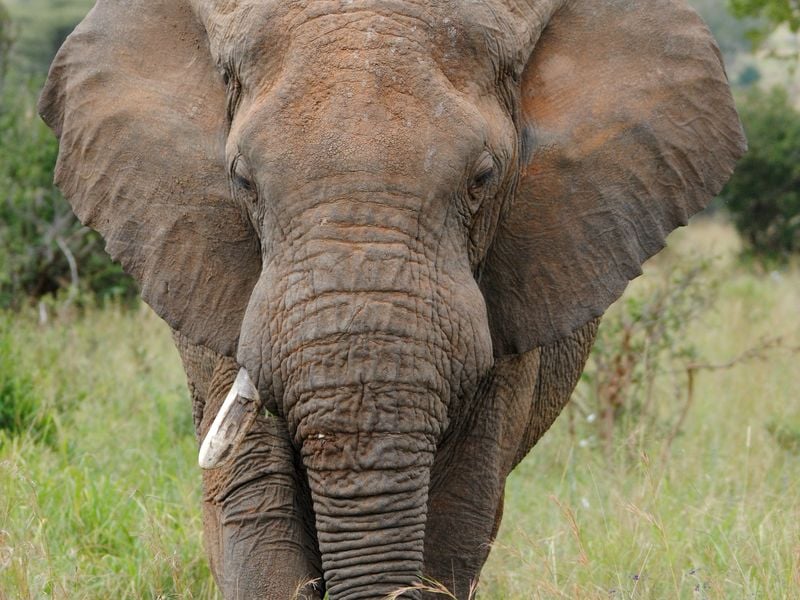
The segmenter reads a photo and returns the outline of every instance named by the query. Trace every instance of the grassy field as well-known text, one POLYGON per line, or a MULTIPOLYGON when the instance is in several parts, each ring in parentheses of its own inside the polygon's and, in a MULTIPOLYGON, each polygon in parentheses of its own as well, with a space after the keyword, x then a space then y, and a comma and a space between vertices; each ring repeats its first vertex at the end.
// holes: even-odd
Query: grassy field
MULTIPOLYGON (((600 446, 595 415, 577 411, 560 421, 508 481, 504 525, 484 573, 479 599, 665 598, 766 599, 800 598, 800 408, 799 355, 781 347, 770 349, 765 360, 746 361, 727 370, 699 370, 695 378, 693 401, 668 452, 664 450, 670 431, 620 420, 610 452, 600 446)), ((41 327, 35 315, 0 315, 0 417, 7 426, 0 434, 0 599, 218 598, 201 549, 198 472, 188 397, 180 364, 165 326, 145 307, 131 311, 111 307, 78 317, 63 313, 41 327)), ((626 298, 644 297, 677 263, 715 257, 702 282, 717 300, 692 327, 676 330, 681 343, 690 341, 700 362, 722 365, 772 335, 784 335, 783 346, 800 346, 800 268, 770 272, 737 263, 738 239, 726 225, 699 222, 671 237, 671 246, 628 291, 626 298)), ((684 405, 685 373, 660 375, 654 394, 665 420, 684 405)))

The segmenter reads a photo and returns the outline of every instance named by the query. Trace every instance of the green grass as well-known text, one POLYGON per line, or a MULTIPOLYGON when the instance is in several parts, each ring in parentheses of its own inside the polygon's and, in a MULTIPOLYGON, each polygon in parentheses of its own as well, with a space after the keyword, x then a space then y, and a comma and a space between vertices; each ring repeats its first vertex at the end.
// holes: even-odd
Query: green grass
MULTIPOLYGON (((770 352, 768 360, 743 363, 729 370, 703 371, 697 376, 695 398, 682 431, 663 458, 663 436, 644 435, 634 441, 619 439, 610 463, 599 448, 569 434, 567 419, 561 419, 510 478, 507 487, 506 518, 483 577, 484 598, 644 598, 783 599, 800 598, 800 449, 790 441, 800 436, 800 355, 787 349, 770 352)), ((719 257, 714 275, 720 282, 719 298, 709 316, 688 332, 705 361, 723 364, 769 336, 785 335, 784 345, 800 346, 800 272, 796 269, 759 275, 740 268, 731 260, 737 241, 733 233, 718 224, 699 224, 672 236, 671 245, 702 255, 719 257)), ((647 280, 672 264, 669 250, 646 269, 646 276, 631 286, 628 295, 647 287, 647 280)), ((686 389, 677 372, 677 386, 666 388, 657 400, 665 405, 675 405, 674 389, 686 389)))
POLYGON ((216 592, 202 552, 199 477, 190 406, 181 366, 165 326, 147 309, 130 313, 113 309, 94 312, 80 319, 63 318, 44 328, 28 317, 6 317, 0 335, 17 350, 15 370, 34 379, 43 411, 54 416, 57 432, 52 443, 42 443, 37 435, 0 436, 0 598, 212 598, 216 592))
MULTIPOLYGON (((484 573, 479 599, 614 598, 800 599, 800 389, 797 354, 777 349, 767 361, 748 362, 726 371, 701 371, 697 376, 695 397, 680 435, 664 455, 664 433, 656 428, 632 436, 622 424, 609 459, 592 438, 593 426, 578 414, 573 433, 563 417, 508 481, 504 524, 484 573)), ((55 315, 47 326, 39 326, 33 314, 0 316, 0 403, 21 402, 14 426, 0 432, 0 600, 36 598, 218 598, 201 548, 200 483, 190 409, 182 370, 166 327, 146 308, 130 312, 109 307, 82 316, 55 315)), ((738 239, 725 225, 698 223, 671 238, 672 249, 654 261, 627 294, 645 294, 650 281, 690 250, 693 255, 719 255, 713 275, 720 285, 716 305, 687 332, 704 361, 724 363, 770 335, 785 334, 787 344, 799 345, 800 269, 793 266, 776 275, 741 266, 733 259, 738 239)), ((682 372, 657 390, 657 399, 667 410, 684 402, 682 372)))

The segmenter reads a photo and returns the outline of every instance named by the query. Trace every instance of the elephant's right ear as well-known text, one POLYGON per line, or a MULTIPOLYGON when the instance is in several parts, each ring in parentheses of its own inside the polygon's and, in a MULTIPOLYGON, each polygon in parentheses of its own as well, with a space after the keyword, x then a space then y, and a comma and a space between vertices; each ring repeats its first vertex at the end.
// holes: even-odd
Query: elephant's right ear
MULTIPOLYGON (((719 193, 746 145, 717 46, 704 23, 684 0, 560 0, 535 4, 556 8, 531 54, 521 79, 521 125, 525 151, 516 197, 500 224, 481 276, 496 355, 515 354, 556 343, 601 314, 621 295, 628 282, 641 273, 641 264, 664 246, 667 235, 703 208, 719 193)), ((547 12, 542 8, 533 12, 538 16, 547 12)))
POLYGON ((257 237, 239 207, 231 200, 224 153, 227 128, 226 90, 211 57, 206 32, 185 0, 101 0, 63 45, 54 62, 40 101, 39 112, 61 141, 55 179, 81 221, 103 235, 107 251, 140 283, 143 298, 173 327, 194 342, 231 356, 235 351, 243 314, 261 268, 257 237))

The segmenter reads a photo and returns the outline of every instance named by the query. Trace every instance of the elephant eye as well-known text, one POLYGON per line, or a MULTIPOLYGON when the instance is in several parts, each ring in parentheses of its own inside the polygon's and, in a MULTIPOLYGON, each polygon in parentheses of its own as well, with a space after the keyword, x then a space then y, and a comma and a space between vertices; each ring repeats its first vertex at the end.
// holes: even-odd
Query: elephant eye
POLYGON ((256 194, 256 188, 245 161, 241 155, 238 155, 234 161, 231 171, 231 176, 235 187, 249 194, 256 194))
POLYGON ((493 157, 487 152, 485 152, 478 163, 469 186, 469 191, 472 196, 480 196, 485 190, 493 181, 495 177, 495 165, 493 157))
POLYGON ((255 187, 251 180, 247 178, 240 175, 236 175, 234 180, 237 185, 238 186, 248 192, 255 192, 255 187))

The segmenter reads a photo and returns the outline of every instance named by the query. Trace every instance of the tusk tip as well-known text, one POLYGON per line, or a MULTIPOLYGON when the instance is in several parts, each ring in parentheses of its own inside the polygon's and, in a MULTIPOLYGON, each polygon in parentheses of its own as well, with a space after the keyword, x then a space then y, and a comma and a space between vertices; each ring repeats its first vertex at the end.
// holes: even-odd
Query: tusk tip
POLYGON ((209 470, 221 467, 232 457, 256 417, 258 405, 258 394, 245 369, 241 368, 233 385, 208 431, 201 445, 198 457, 198 464, 201 469, 209 470))

